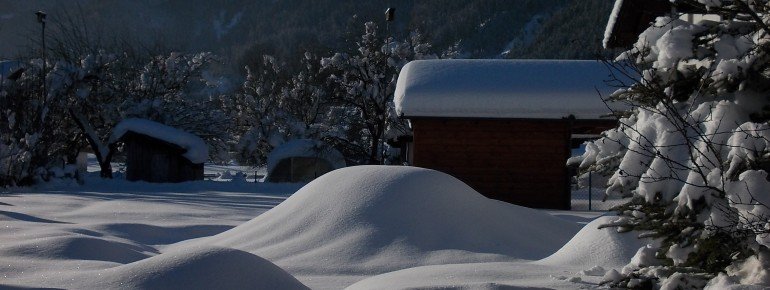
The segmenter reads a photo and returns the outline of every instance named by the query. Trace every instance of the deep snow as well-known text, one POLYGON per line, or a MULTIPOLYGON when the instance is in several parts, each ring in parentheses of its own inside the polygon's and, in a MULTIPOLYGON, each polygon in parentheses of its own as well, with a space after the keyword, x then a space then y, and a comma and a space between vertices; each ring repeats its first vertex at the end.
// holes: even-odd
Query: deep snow
POLYGON ((104 288, 207 288, 212 287, 264 289, 340 289, 352 285, 353 289, 445 286, 473 288, 538 287, 565 289, 594 285, 602 278, 590 269, 632 239, 608 229, 596 230, 594 222, 580 230, 596 213, 547 212, 515 206, 485 198, 451 176, 431 170, 407 167, 361 166, 338 170, 325 175, 297 191, 300 185, 274 185, 261 183, 200 181, 177 184, 154 184, 90 178, 83 187, 68 181, 25 189, 14 189, 0 196, 0 285, 19 287, 104 288), (561 259, 559 255, 570 257, 593 256, 584 262, 561 259))
POLYGON ((181 251, 164 253, 144 260, 104 270, 81 274, 75 279, 93 280, 94 284, 87 287, 103 289, 130 288, 135 289, 263 289, 267 290, 276 289, 309 289, 289 274, 265 259, 243 251, 228 248, 208 247, 200 248, 186 248, 181 251))
POLYGON ((606 228, 598 229, 603 225, 612 223, 618 217, 608 216, 604 216, 596 219, 589 223, 559 250, 546 258, 536 262, 538 264, 556 266, 563 266, 567 265, 582 266, 588 265, 599 266, 607 268, 620 268, 628 263, 640 247, 644 245, 643 241, 639 239, 633 234, 622 234, 617 232, 615 228, 606 228))

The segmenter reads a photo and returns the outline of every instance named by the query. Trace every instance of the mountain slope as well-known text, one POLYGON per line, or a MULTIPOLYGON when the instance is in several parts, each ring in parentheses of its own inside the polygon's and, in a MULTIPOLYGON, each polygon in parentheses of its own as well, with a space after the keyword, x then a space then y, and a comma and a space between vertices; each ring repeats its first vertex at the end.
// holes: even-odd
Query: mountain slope
POLYGON ((343 50, 362 32, 362 22, 377 21, 385 32, 402 38, 411 30, 420 30, 438 51, 458 43, 461 56, 469 58, 502 57, 501 52, 510 51, 504 56, 514 58, 591 58, 600 43, 601 33, 612 5, 610 0, 392 0, 386 1, 364 0, 360 1, 346 0, 225 0, 221 1, 191 0, 140 1, 92 0, 52 1, 36 0, 22 1, 0 0, 3 11, 0 15, 0 39, 0 57, 10 58, 20 54, 31 54, 39 37, 39 24, 35 22, 34 11, 43 10, 49 14, 49 38, 54 37, 57 32, 75 27, 82 39, 77 40, 92 46, 122 48, 127 45, 160 51, 177 50, 200 50, 213 51, 238 66, 252 62, 255 57, 266 53, 291 62, 307 49, 323 54, 343 50), (388 7, 396 7, 396 20, 392 23, 385 23, 383 11, 388 7))

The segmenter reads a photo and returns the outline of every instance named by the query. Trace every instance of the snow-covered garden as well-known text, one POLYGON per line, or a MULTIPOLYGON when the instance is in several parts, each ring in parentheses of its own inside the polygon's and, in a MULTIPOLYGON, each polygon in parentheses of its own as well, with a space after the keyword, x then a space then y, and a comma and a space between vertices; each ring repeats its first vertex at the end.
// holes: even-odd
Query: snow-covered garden
MULTIPOLYGON (((770 3, 766 1, 672 0, 673 11, 709 16, 694 24, 681 14, 658 17, 629 50, 604 63, 616 92, 601 97, 620 125, 585 145, 583 154, 563 161, 578 168, 577 184, 606 186, 602 197, 617 206, 610 212, 536 210, 487 198, 456 178, 435 170, 398 165, 401 152, 387 142, 410 136, 410 123, 399 117, 393 97, 400 71, 410 60, 458 57, 456 51, 435 52, 417 31, 400 40, 384 35, 375 22, 366 23, 348 51, 321 56, 308 52, 302 55, 299 71, 284 73, 279 60, 265 54, 257 68, 247 68, 242 85, 235 89, 213 73, 217 58, 209 53, 172 53, 137 59, 96 49, 80 54, 64 49, 52 59, 14 62, 14 70, 0 85, 0 287, 15 289, 38 288, 112 289, 116 288, 247 289, 536 289, 615 288, 662 289, 765 289, 770 286, 770 85, 770 3), (299 177, 313 177, 334 169, 307 184, 275 183, 257 179, 281 166, 292 170, 279 180, 294 180, 294 170, 303 162, 315 162, 312 170, 296 170, 299 177), (163 170, 197 180, 178 183, 131 182, 137 172, 161 175, 163 170), (159 142, 144 149, 125 139, 136 133, 159 142), (289 156, 304 158, 278 165, 289 156), (85 151, 94 155, 86 165, 85 151)), ((584 188, 573 193, 573 207, 585 207, 584 188)), ((624 1, 618 0, 607 30, 615 24, 624 1)))
POLYGON ((0 196, 2 227, 0 253, 2 284, 7 286, 94 289, 114 288, 297 289, 308 287, 315 289, 385 289, 419 287, 457 287, 492 288, 508 286, 570 289, 597 285, 609 269, 624 266, 643 243, 634 236, 618 233, 613 228, 597 229, 612 218, 593 219, 602 212, 574 212, 534 210, 487 199, 453 177, 431 170, 397 166, 364 166, 345 168, 328 174, 299 189, 302 185, 236 181, 197 181, 178 184, 156 184, 99 179, 95 164, 84 186, 71 181, 13 190, 0 196))

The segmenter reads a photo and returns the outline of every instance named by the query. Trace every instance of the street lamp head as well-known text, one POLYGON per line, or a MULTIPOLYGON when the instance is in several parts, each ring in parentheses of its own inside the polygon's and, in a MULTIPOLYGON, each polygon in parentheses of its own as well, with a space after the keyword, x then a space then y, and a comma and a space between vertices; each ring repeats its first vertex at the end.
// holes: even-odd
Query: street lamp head
POLYGON ((394 19, 395 8, 391 7, 389 8, 387 8, 385 12, 385 20, 389 22, 393 21, 394 19))
POLYGON ((46 17, 47 14, 45 12, 41 11, 38 11, 34 13, 36 14, 37 18, 38 23, 45 23, 46 17))

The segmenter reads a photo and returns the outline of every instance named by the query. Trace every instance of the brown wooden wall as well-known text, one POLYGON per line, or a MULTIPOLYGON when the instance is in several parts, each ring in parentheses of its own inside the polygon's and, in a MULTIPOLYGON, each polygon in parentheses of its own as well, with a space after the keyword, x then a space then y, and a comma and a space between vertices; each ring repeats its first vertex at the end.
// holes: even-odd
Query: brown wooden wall
POLYGON ((203 179, 203 164, 194 164, 184 157, 185 150, 178 146, 144 135, 132 132, 128 132, 121 139, 125 144, 125 150, 127 155, 126 166, 126 179, 130 181, 143 181, 160 183, 171 182, 182 182, 203 179))
POLYGON ((569 209, 571 199, 565 162, 569 157, 570 120, 464 119, 436 118, 410 118, 414 134, 414 147, 412 165, 434 169, 450 174, 463 181, 487 197, 529 207, 561 209, 569 209))

